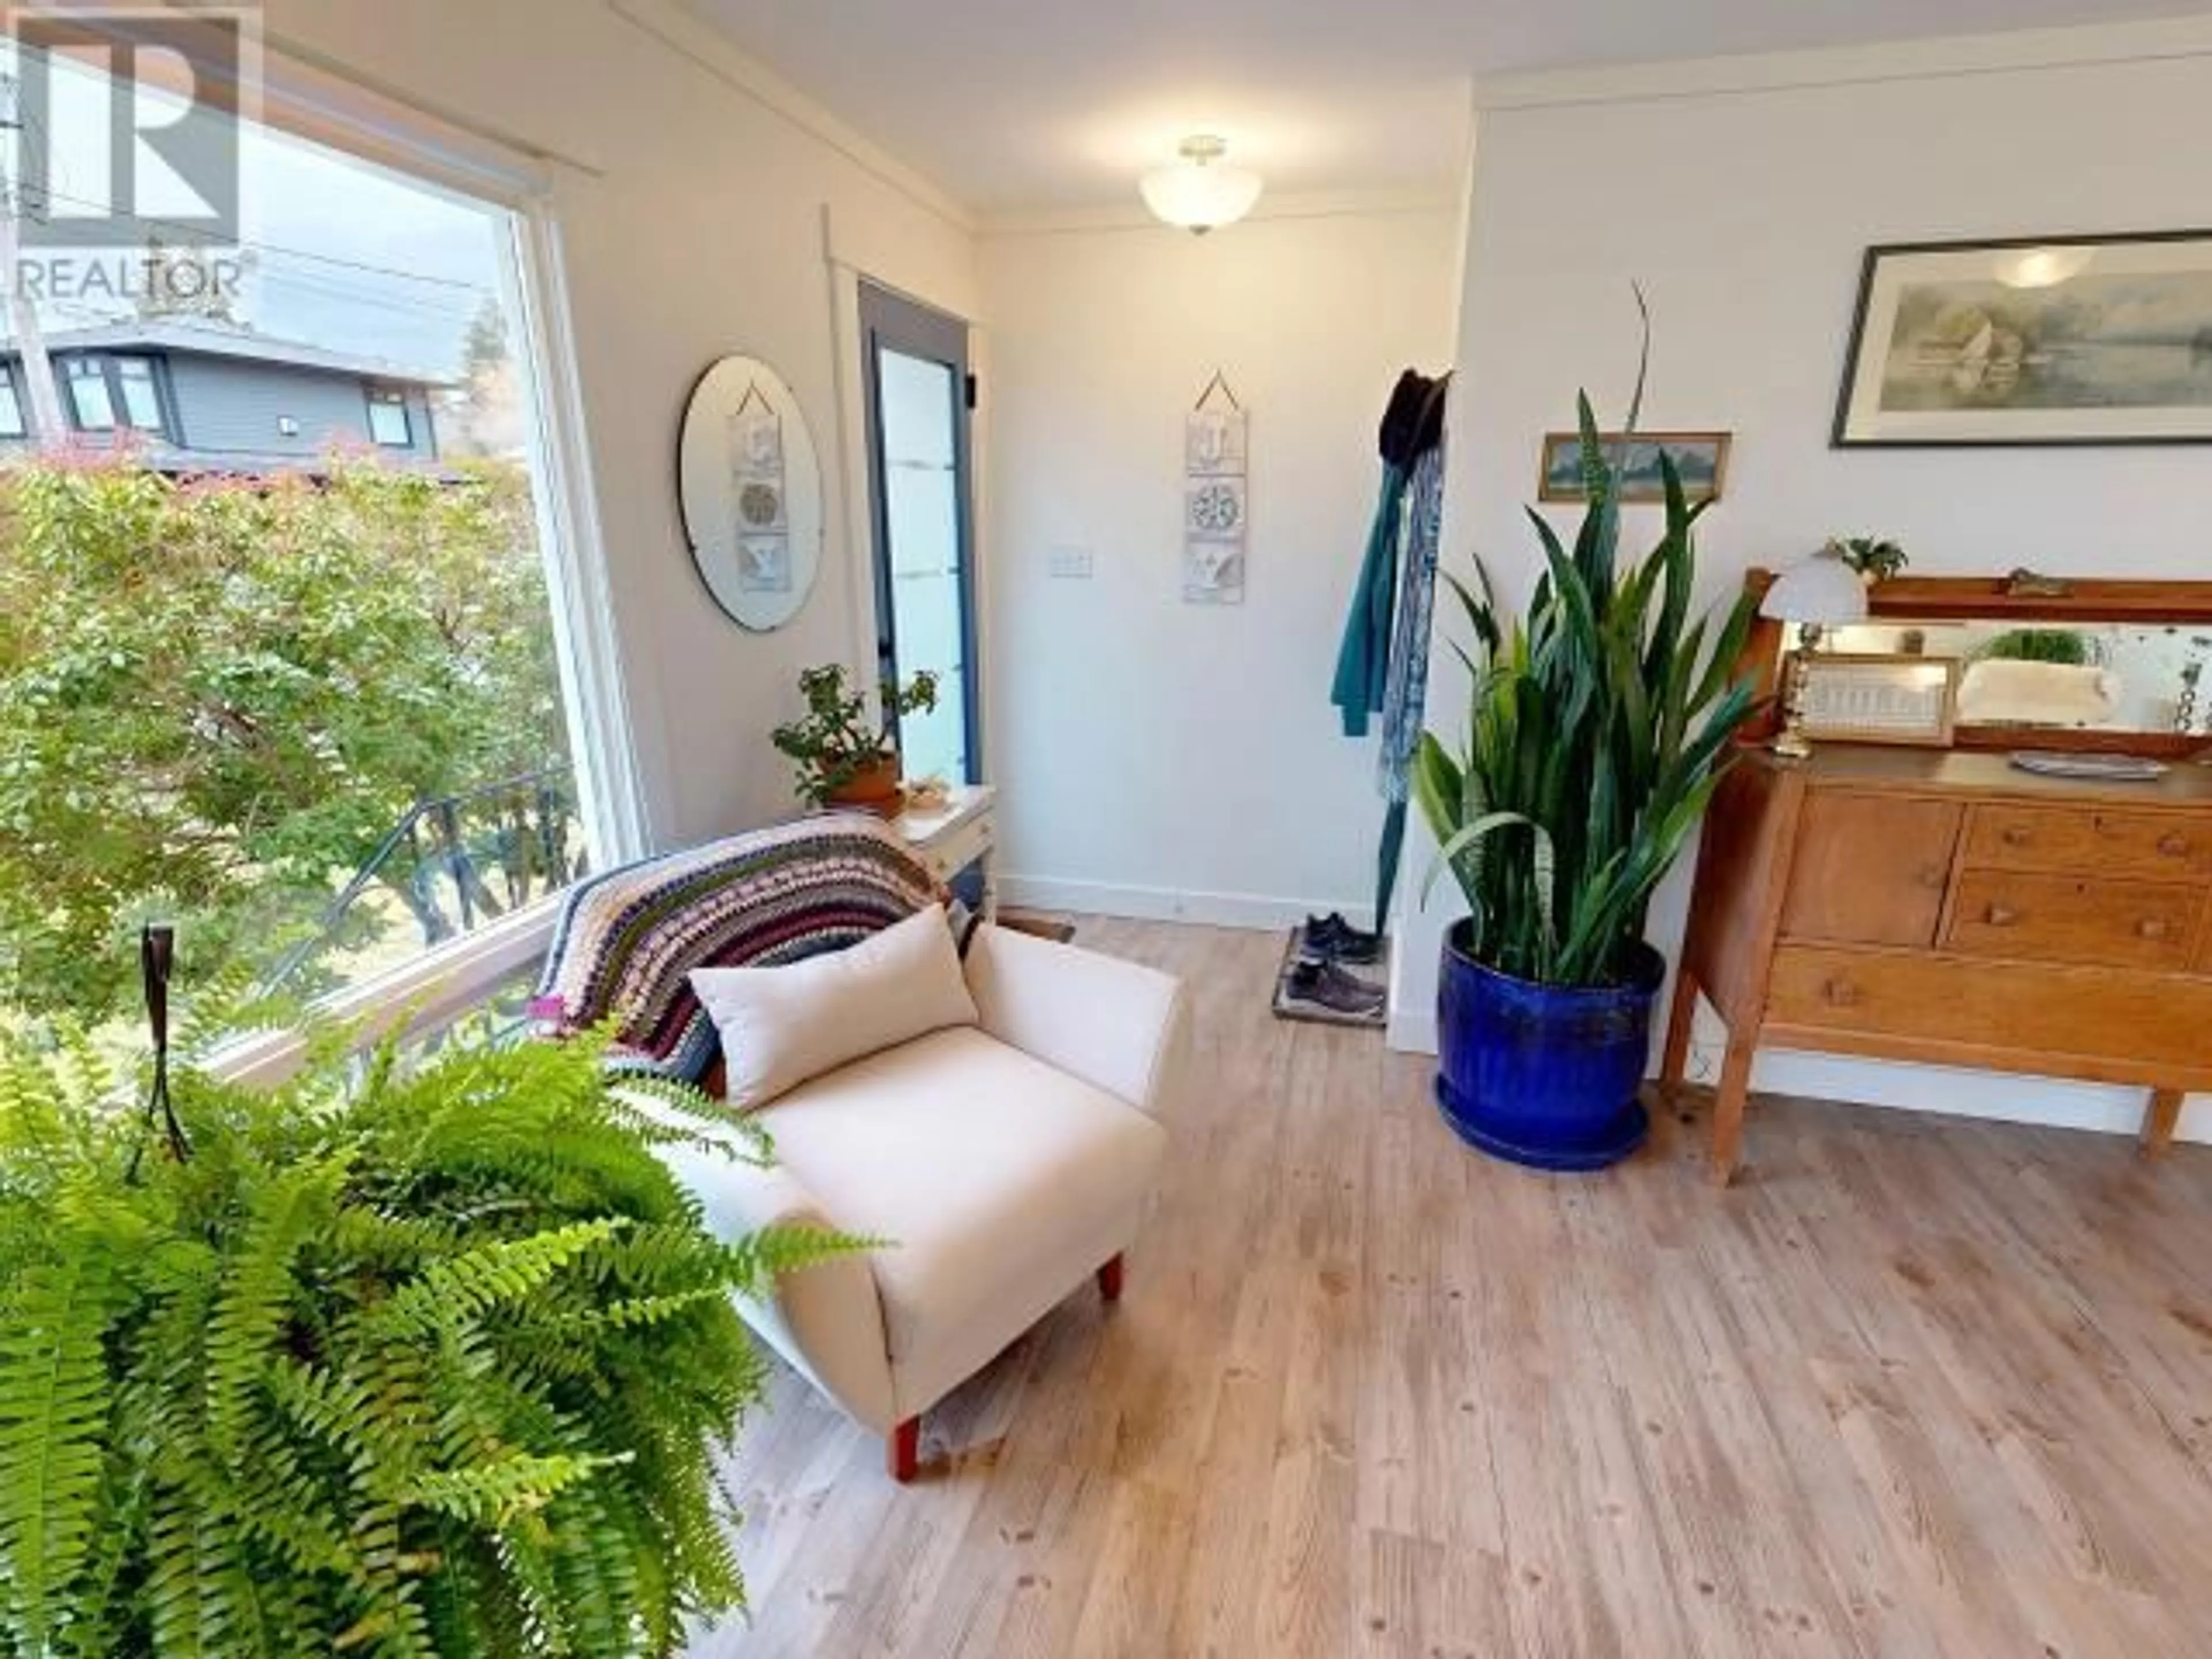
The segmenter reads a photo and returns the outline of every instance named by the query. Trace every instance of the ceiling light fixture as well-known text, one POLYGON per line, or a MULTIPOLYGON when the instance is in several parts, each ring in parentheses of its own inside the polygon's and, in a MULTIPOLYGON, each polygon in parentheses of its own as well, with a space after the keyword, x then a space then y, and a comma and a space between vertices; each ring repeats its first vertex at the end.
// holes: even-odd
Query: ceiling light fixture
POLYGON ((1242 218, 1250 211, 1262 191, 1262 179, 1255 173, 1219 164, 1228 148, 1221 137, 1203 135, 1188 137, 1179 147, 1180 162, 1147 173, 1140 181, 1141 194, 1149 210, 1164 222, 1200 234, 1242 218))

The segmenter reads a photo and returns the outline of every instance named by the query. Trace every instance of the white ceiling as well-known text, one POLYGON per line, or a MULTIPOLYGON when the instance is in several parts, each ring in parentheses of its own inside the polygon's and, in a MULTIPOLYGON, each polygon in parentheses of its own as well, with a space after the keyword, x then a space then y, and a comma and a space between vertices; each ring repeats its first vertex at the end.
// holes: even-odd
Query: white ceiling
POLYGON ((1261 170, 1273 191, 1328 191, 1425 185, 1452 176, 1462 149, 1469 77, 1513 72, 2001 31, 2201 12, 2202 0, 691 0, 692 6, 749 52, 970 205, 990 214, 1127 203, 1139 172, 1171 157, 1179 137, 1216 131, 1231 140, 1232 158, 1261 170))

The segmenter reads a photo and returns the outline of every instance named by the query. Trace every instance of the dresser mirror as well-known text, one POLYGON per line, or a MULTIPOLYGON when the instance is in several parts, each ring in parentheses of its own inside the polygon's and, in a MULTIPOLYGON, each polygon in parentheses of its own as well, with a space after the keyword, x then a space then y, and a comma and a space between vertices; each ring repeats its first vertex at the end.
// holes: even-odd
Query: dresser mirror
POLYGON ((2212 739, 2212 624, 1917 620, 1899 617, 1844 627, 1833 632, 1833 648, 1839 653, 1901 654, 1960 664, 1955 720, 1972 728, 2003 728, 2015 736, 2053 737, 2064 732, 2133 733, 2212 739))
MULTIPOLYGON (((2075 580, 2018 573, 2002 578, 1899 578, 1869 588, 1867 621, 1827 630, 1822 647, 1837 653, 1918 657, 1959 665, 1953 747, 1969 750, 2064 750, 2186 759, 2212 755, 2212 582, 2075 580)), ((1786 641, 1777 637, 1752 642, 1760 674, 1786 641)))

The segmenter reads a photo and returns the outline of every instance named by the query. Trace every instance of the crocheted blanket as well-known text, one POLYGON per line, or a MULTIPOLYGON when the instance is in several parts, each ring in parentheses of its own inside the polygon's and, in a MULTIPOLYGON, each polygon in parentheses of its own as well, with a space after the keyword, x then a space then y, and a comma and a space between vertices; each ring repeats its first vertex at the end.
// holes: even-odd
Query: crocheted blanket
POLYGON ((850 945, 946 897, 934 877, 880 819, 841 814, 809 818, 608 871, 577 884, 563 904, 531 1013, 560 1033, 612 1022, 610 1070, 701 1083, 720 1054, 716 1030, 690 988, 689 973, 699 967, 783 964, 850 945))

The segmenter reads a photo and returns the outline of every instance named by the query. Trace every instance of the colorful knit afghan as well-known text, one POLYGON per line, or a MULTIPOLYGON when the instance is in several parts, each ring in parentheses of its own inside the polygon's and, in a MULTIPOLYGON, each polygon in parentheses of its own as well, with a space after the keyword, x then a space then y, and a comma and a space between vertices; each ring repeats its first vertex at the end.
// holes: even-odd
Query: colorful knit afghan
POLYGON ((809 818, 609 871, 577 884, 563 904, 532 1012, 559 1030, 574 1031, 611 1020, 615 1033, 607 1063, 616 1072, 701 1082, 720 1054, 716 1030, 690 988, 689 973, 698 967, 784 964, 848 945, 946 898, 942 886, 878 818, 836 813, 809 818))

